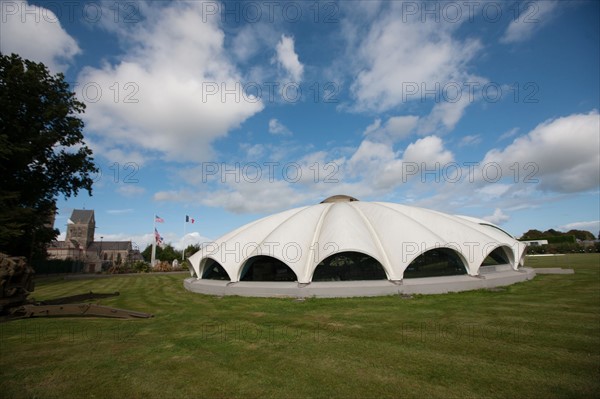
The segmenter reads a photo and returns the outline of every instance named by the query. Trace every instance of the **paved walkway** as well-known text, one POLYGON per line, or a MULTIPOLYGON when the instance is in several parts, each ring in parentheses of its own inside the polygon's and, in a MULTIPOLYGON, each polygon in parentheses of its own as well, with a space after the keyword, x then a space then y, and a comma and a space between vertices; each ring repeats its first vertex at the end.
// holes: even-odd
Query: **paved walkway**
POLYGON ((537 274, 574 274, 574 270, 573 269, 553 268, 535 268, 536 275, 537 274))
POLYGON ((240 282, 232 283, 228 281, 188 278, 184 280, 184 286, 187 290, 198 293, 213 295, 234 295, 254 297, 354 297, 377 296, 400 294, 437 294, 490 288, 509 285, 519 282, 534 279, 537 269, 527 268, 516 270, 492 272, 476 277, 469 275, 407 279, 397 282, 386 280, 364 281, 314 282, 307 284, 299 284, 295 282, 240 282))

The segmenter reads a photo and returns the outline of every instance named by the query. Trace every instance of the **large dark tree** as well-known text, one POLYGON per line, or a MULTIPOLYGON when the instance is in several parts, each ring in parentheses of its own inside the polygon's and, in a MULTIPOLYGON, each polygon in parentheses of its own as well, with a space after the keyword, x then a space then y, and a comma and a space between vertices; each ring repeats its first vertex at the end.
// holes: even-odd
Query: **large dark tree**
POLYGON ((84 125, 77 115, 84 112, 85 105, 78 101, 61 73, 52 76, 44 64, 21 59, 18 55, 4 55, 0 53, 0 251, 15 255, 30 257, 46 256, 45 246, 59 233, 50 225, 58 196, 62 195, 66 198, 76 194, 81 190, 92 192, 93 174, 98 171, 93 162, 92 151, 84 144, 82 132, 84 125))

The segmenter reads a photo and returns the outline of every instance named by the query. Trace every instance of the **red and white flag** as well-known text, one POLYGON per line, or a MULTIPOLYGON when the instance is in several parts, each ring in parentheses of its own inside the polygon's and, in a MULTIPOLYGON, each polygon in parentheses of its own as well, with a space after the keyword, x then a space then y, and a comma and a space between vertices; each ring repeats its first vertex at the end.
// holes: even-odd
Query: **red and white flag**
POLYGON ((163 239, 160 235, 156 228, 155 229, 155 239, 157 244, 161 245, 163 243, 163 239))

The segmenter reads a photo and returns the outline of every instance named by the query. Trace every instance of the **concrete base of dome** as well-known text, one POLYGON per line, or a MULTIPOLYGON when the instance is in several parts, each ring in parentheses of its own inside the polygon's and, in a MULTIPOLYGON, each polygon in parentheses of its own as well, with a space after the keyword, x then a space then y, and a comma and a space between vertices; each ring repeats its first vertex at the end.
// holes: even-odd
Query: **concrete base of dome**
POLYGON ((233 295, 253 297, 293 297, 298 298, 313 297, 326 298, 380 296, 400 294, 438 294, 490 288, 510 285, 515 283, 533 279, 537 273, 531 268, 522 268, 517 271, 500 267, 491 267, 479 276, 475 277, 466 275, 458 276, 435 277, 406 279, 400 283, 386 280, 314 282, 307 284, 299 284, 295 282, 240 282, 232 283, 227 281, 190 278, 184 279, 184 286, 187 290, 198 293, 212 295, 233 295))

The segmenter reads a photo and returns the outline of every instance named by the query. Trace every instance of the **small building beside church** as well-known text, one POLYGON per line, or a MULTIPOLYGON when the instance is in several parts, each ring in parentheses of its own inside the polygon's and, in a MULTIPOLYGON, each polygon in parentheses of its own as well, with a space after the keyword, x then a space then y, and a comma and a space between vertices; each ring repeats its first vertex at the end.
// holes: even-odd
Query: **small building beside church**
POLYGON ((138 248, 134 248, 131 241, 103 241, 102 236, 100 241, 95 241, 95 215, 93 210, 84 210, 74 209, 68 221, 65 241, 53 241, 47 249, 50 259, 58 259, 78 261, 84 262, 84 272, 94 273, 109 269, 110 267, 143 259, 138 248))

